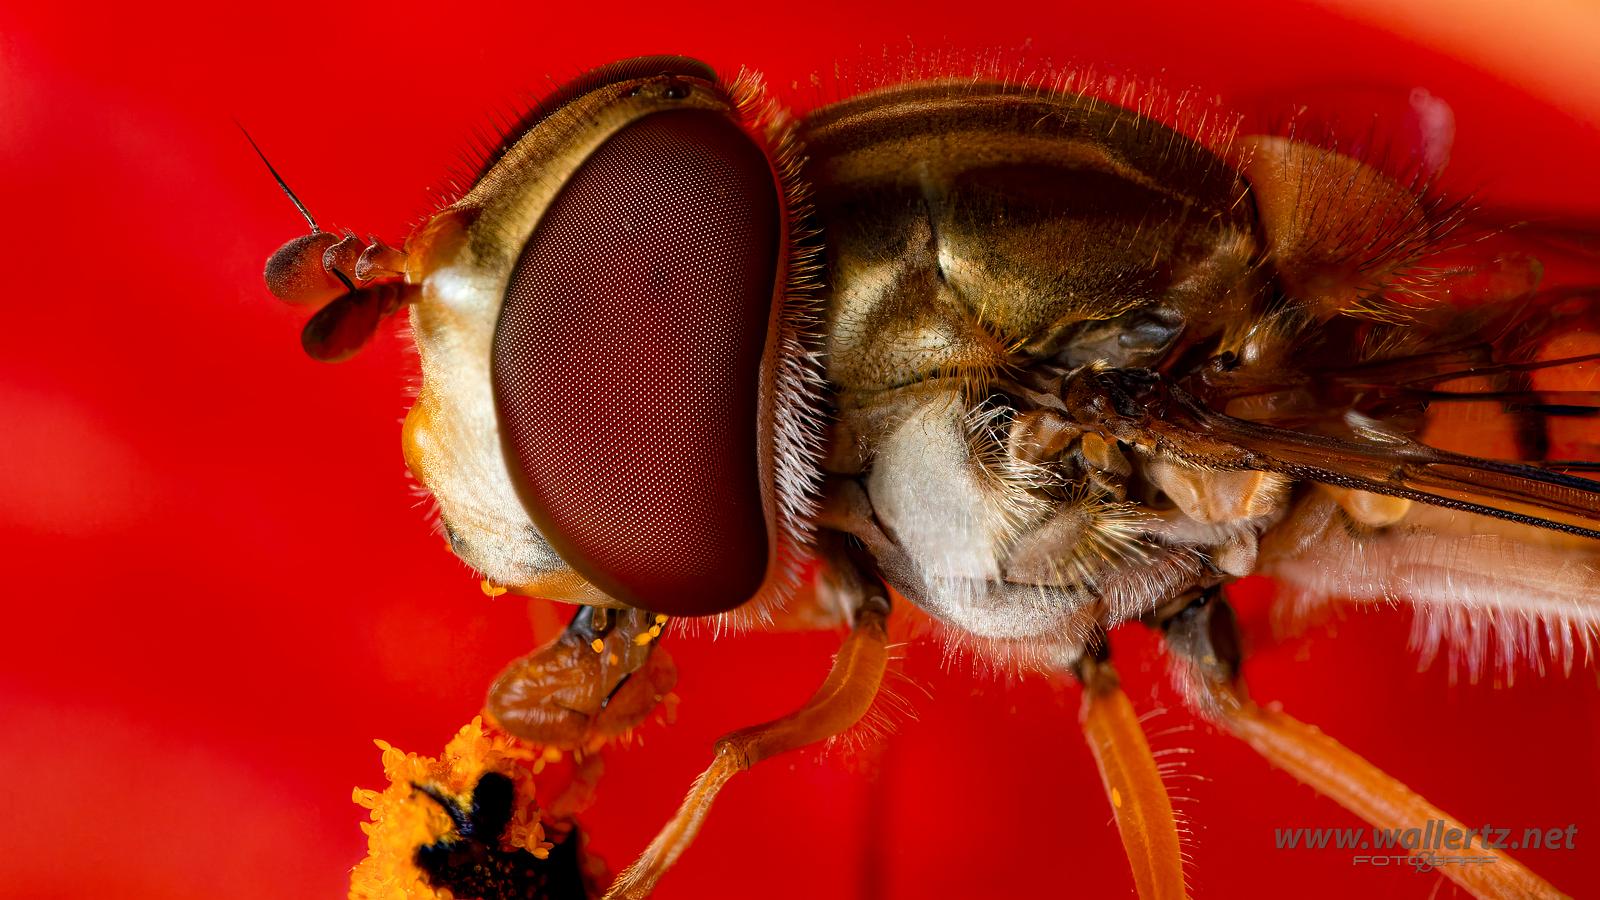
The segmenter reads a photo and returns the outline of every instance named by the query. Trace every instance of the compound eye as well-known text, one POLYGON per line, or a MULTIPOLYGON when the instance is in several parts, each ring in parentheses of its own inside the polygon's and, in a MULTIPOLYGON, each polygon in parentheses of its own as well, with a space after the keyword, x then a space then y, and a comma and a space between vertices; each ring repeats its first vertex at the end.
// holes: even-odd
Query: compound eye
POLYGON ((493 339, 492 380, 506 446, 532 519, 573 569, 612 596, 640 608, 675 615, 703 615, 733 608, 754 596, 767 576, 770 537, 763 498, 759 435, 767 342, 773 320, 783 216, 775 176, 762 149, 725 115, 707 110, 676 110, 648 115, 609 138, 570 178, 533 231, 513 272, 493 339))

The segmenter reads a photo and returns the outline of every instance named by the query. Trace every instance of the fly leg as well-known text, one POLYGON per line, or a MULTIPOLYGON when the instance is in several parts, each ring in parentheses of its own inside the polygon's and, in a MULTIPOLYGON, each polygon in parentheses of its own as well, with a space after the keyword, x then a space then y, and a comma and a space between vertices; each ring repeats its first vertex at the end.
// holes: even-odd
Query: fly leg
MULTIPOLYGON (((1441 821, 1465 834, 1471 829, 1317 728, 1301 722, 1274 705, 1260 706, 1248 696, 1239 673, 1241 658, 1234 616, 1219 590, 1213 589, 1160 622, 1172 657, 1175 678, 1197 711, 1249 745, 1269 762, 1341 805, 1376 829, 1397 832, 1423 821, 1441 821)), ((1439 871, 1475 896, 1486 898, 1546 898, 1566 896, 1504 852, 1480 846, 1462 851, 1462 855, 1492 859, 1492 864, 1440 864, 1439 871)))
MULTIPOLYGON (((1060 602, 1040 609, 1039 598, 1056 589, 1037 582, 1057 579, 1055 564, 1066 552, 1048 533, 1032 549, 1041 579, 1014 555, 1011 573, 1017 582, 984 583, 958 604, 946 605, 922 589, 927 583, 902 549, 885 534, 865 490, 853 480, 836 479, 829 484, 821 519, 829 527, 854 536, 870 551, 878 568, 913 604, 971 634, 1032 610, 1030 631, 989 638, 991 651, 1025 647, 1027 663, 1072 671, 1084 688, 1080 719, 1103 780, 1141 899, 1185 897, 1182 851, 1169 797, 1137 716, 1109 660, 1102 622, 1107 618, 1105 605, 1090 605, 1078 596, 1059 594, 1060 602)), ((1155 584, 1178 590, 1192 582, 1198 567, 1191 556, 1177 553, 1145 560, 1136 570, 1143 591, 1155 584)), ((1134 596, 1114 574, 1101 579, 1101 587, 1112 597, 1134 596)))
POLYGON ((1120 681, 1109 660, 1103 632, 1087 648, 1072 670, 1084 686, 1080 720, 1105 788, 1141 900, 1187 897, 1181 848, 1171 802, 1133 706, 1120 687, 1120 681))
POLYGON ((773 721, 729 733, 716 742, 712 763, 691 787, 680 808, 643 853, 612 885, 605 898, 642 898, 648 896, 659 879, 693 841, 719 791, 735 775, 768 758, 826 740, 847 730, 868 711, 879 689, 889 656, 886 622, 890 606, 886 590, 876 579, 859 577, 852 630, 842 646, 824 683, 806 704, 793 713, 773 721))

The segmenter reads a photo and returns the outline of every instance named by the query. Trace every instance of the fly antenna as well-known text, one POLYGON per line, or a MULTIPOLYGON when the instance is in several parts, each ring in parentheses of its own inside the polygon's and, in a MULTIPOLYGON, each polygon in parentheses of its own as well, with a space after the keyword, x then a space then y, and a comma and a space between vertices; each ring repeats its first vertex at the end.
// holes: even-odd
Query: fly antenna
POLYGON ((303 216, 310 227, 313 234, 319 233, 320 229, 312 215, 306 207, 289 187, 267 158, 264 153, 241 123, 235 120, 236 125, 267 168, 279 186, 303 216))

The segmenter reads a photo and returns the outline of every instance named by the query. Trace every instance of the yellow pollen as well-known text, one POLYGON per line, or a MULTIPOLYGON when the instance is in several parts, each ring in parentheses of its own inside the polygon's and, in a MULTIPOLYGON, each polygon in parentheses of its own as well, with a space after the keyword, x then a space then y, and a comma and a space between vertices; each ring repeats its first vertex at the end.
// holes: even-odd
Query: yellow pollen
POLYGON ((592 641, 591 646, 594 652, 599 653, 603 652, 604 648, 604 641, 600 638, 596 638, 592 641))
POLYGON ((352 871, 348 896, 354 900, 448 900, 450 892, 430 886, 416 863, 417 847, 438 842, 455 828, 444 808, 418 792, 417 785, 428 784, 459 802, 468 796, 485 771, 497 771, 513 779, 515 804, 506 832, 510 846, 546 854, 553 845, 545 839, 540 807, 534 801, 535 787, 529 765, 540 752, 505 735, 486 730, 481 716, 459 731, 437 758, 407 753, 380 739, 374 742, 381 753, 387 787, 381 791, 355 788, 350 798, 369 813, 360 826, 367 842, 368 856, 352 871))
POLYGON ((661 625, 653 625, 648 631, 652 638, 661 636, 661 625))
POLYGON ((1116 788, 1112 788, 1110 794, 1110 798, 1114 808, 1116 809, 1120 809, 1122 805, 1122 799, 1120 793, 1116 788))
POLYGON ((505 587, 495 584, 487 579, 480 581, 480 587, 484 595, 491 597, 496 597, 504 594, 508 591, 505 587))
POLYGON ((664 625, 668 620, 668 616, 664 614, 656 614, 654 618, 655 625, 664 625))

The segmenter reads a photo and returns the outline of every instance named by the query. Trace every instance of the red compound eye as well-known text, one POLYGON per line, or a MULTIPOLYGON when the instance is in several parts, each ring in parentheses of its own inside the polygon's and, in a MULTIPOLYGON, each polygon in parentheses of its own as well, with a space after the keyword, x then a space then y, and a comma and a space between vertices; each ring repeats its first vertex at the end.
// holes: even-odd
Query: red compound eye
POLYGON ((756 594, 765 577, 770 553, 757 447, 763 363, 774 306, 782 216, 773 173, 762 150, 727 117, 709 110, 684 110, 653 114, 623 129, 599 148, 563 188, 527 242, 507 291, 494 339, 492 377, 504 435, 533 520, 573 569, 609 594, 638 607, 675 615, 708 614, 736 607, 756 594))

